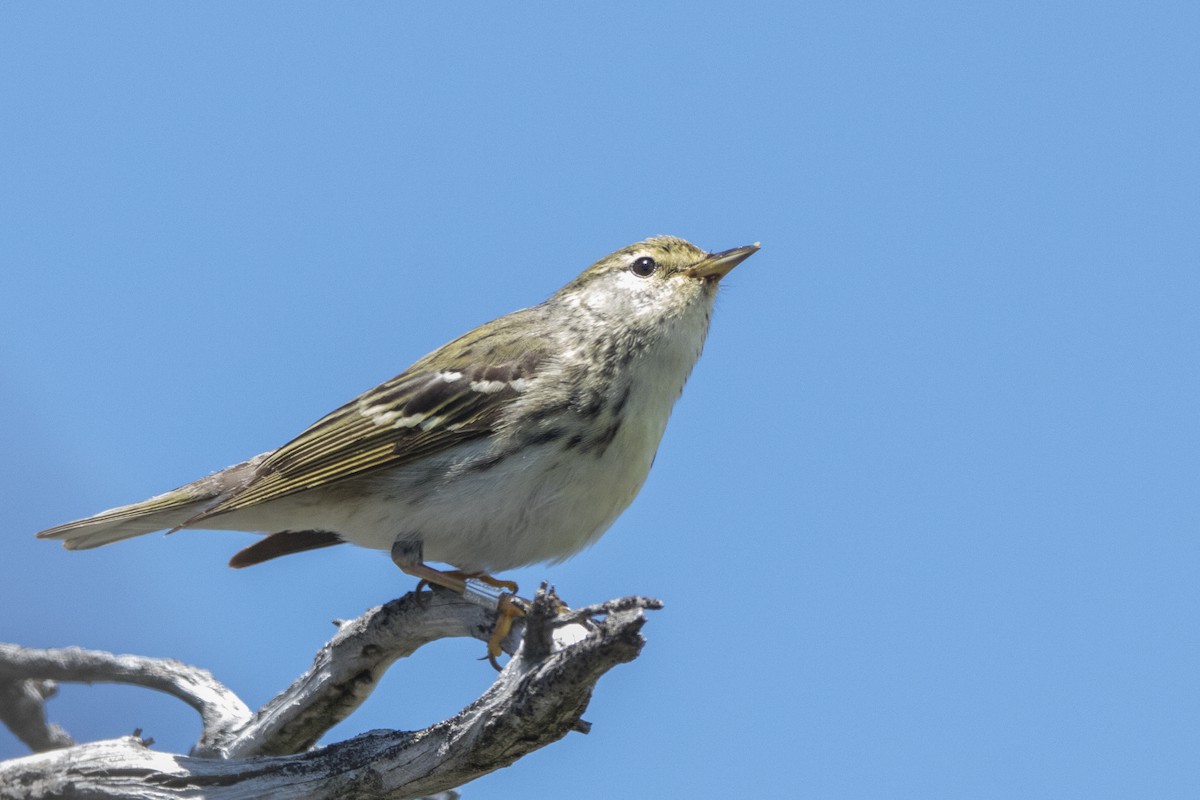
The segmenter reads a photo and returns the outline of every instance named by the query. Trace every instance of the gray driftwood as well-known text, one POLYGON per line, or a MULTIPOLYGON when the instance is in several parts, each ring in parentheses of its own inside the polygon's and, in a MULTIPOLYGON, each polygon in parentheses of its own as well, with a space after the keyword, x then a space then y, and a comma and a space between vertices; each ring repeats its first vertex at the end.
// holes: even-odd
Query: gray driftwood
POLYGON ((419 731, 375 731, 313 750, 316 740, 365 701, 388 666, 429 642, 448 637, 488 638, 495 614, 444 592, 406 595, 341 625, 337 634, 316 655, 310 669, 256 713, 206 671, 176 661, 77 649, 37 650, 0 644, 0 719, 36 753, 0 763, 0 799, 9 800, 61 797, 89 797, 137 800, 206 797, 214 800, 252 798, 417 798, 450 789, 499 768, 575 730, 587 732, 582 717, 597 679, 613 666, 636 659, 644 642, 640 634, 645 610, 661 607, 657 601, 634 596, 562 614, 552 592, 541 591, 504 645, 512 657, 492 686, 479 698, 451 718, 419 731), (128 683, 164 691, 185 701, 200 713, 204 731, 189 756, 159 752, 137 736, 80 744, 45 719, 44 702, 60 681, 128 683))

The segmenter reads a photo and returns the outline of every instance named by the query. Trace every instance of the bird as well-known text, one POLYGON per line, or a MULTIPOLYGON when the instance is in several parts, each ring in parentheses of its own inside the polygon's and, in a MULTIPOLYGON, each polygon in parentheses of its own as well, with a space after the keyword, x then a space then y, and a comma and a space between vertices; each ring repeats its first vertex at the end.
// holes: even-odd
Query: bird
MULTIPOLYGON (((254 532, 264 537, 233 555, 229 566, 243 568, 285 555, 346 543, 387 551, 402 571, 513 616, 516 585, 492 574, 541 562, 558 563, 594 543, 632 502, 647 477, 674 405, 703 349, 721 279, 761 247, 757 244, 711 253, 675 236, 655 236, 603 256, 543 302, 488 322, 426 355, 403 372, 327 414, 284 445, 154 497, 43 530, 37 537, 61 541, 68 550, 89 549, 160 530, 212 529, 254 532), (450 565, 452 570, 435 569, 428 562, 450 565)), ((500 652, 494 633, 488 657, 500 652)))

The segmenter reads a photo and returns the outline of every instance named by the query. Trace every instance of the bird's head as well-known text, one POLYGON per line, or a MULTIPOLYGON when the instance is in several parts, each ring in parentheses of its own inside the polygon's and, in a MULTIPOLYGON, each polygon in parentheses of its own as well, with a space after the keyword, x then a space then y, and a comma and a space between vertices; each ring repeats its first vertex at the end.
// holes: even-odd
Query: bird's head
POLYGON ((675 318, 697 308, 710 309, 720 280, 735 267, 759 249, 758 243, 711 254, 677 236, 656 236, 621 249, 599 260, 556 294, 554 299, 605 317, 622 316, 632 322, 675 318))

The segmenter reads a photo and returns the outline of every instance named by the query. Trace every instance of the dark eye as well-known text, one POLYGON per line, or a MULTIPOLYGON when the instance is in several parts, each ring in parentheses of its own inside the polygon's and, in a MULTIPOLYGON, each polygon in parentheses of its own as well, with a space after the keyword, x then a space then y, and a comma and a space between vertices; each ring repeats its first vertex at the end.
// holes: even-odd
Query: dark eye
POLYGON ((631 271, 636 275, 640 277, 647 277, 654 273, 658 265, 653 257, 643 256, 633 262, 630 267, 631 271))

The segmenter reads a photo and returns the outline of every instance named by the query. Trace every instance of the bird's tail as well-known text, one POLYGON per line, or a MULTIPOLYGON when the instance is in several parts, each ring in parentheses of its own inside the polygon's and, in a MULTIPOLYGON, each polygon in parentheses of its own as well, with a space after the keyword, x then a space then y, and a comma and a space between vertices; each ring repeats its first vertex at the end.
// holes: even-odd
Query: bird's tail
POLYGON ((253 474, 255 468, 268 453, 251 460, 225 469, 189 484, 140 502, 110 509, 89 517, 46 529, 37 534, 38 538, 61 540, 66 548, 71 550, 88 549, 164 529, 173 529, 184 525, 193 517, 246 482, 253 474))
POLYGON ((177 489, 141 502, 111 509, 86 518, 70 522, 38 532, 38 538, 61 540, 68 550, 88 549, 159 530, 172 528, 183 523, 203 508, 207 501, 203 498, 197 499, 181 489, 177 489))

